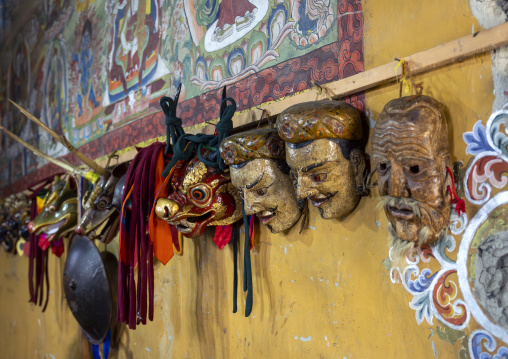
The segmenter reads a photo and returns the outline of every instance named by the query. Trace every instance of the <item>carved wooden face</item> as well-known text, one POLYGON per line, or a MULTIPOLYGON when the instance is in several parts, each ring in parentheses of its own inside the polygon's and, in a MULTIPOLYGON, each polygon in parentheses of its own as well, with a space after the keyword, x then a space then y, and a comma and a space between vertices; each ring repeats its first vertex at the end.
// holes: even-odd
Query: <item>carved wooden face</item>
POLYGON ((67 179, 60 180, 57 176, 50 192, 47 193, 44 200, 44 210, 28 224, 28 230, 37 235, 44 233, 48 234, 48 241, 57 240, 63 235, 73 230, 77 223, 77 187, 73 176, 67 176, 67 179))
POLYGON ((447 225, 450 214, 450 203, 446 196, 450 181, 445 167, 450 166, 450 156, 448 150, 448 136, 446 121, 437 101, 424 96, 412 100, 405 98, 392 101, 386 105, 373 132, 372 146, 373 150, 373 159, 377 168, 379 180, 379 193, 383 198, 385 212, 399 240, 423 243, 435 242, 447 225))
POLYGON ((88 236, 95 239, 96 235, 101 240, 107 242, 114 236, 118 225, 116 222, 120 212, 121 200, 125 183, 125 174, 128 168, 128 163, 124 163, 116 166, 110 171, 106 171, 95 184, 93 189, 86 199, 83 204, 83 215, 80 222, 75 230, 77 234, 88 236), (105 222, 107 227, 103 229, 101 233, 96 233, 92 235, 92 232, 101 227, 105 222))
POLYGON ((339 145, 334 141, 327 139, 317 139, 301 147, 302 144, 293 145, 286 142, 286 156, 287 162, 296 177, 297 185, 296 192, 299 199, 309 198, 313 206, 317 207, 323 219, 337 218, 341 219, 351 213, 359 202, 360 198, 356 191, 356 184, 353 169, 349 161, 343 155, 339 145))
POLYGON ((255 159, 248 162, 241 167, 232 166, 230 169, 231 173, 231 180, 233 184, 240 192, 240 194, 244 200, 244 210, 247 215, 257 215, 262 224, 266 225, 272 233, 277 233, 289 229, 297 222, 301 215, 301 211, 298 206, 295 190, 290 177, 280 170, 275 160, 267 159, 255 159))
POLYGON ((232 224, 241 218, 241 202, 237 191, 233 186, 227 173, 221 173, 217 170, 207 166, 196 157, 189 161, 183 161, 177 164, 171 178, 168 198, 159 198, 156 203, 155 212, 157 217, 176 227, 185 237, 194 238, 202 234, 206 226, 212 226, 232 224))

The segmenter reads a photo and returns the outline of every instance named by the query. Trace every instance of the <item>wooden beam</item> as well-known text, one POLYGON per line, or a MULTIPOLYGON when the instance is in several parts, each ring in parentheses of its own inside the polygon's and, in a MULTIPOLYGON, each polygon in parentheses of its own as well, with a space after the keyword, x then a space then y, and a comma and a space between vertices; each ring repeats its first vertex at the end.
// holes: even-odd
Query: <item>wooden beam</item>
MULTIPOLYGON (((403 58, 413 75, 429 71, 503 46, 508 45, 508 22, 489 29, 448 42, 403 58)), ((397 81, 395 69, 397 61, 392 62, 322 86, 330 91, 334 98, 338 98, 363 91, 375 88, 381 85, 397 81)), ((233 118, 235 128, 243 126, 263 120, 267 115, 272 116, 278 115, 281 111, 295 104, 313 100, 323 96, 321 87, 314 88, 268 103, 263 104, 258 107, 237 113, 233 118)), ((198 128, 186 129, 186 133, 200 133, 213 134, 216 128, 211 125, 204 125, 198 128)), ((137 153, 133 147, 130 151, 123 153, 120 162, 132 159, 137 153)), ((397 76, 400 76, 402 69, 400 65, 397 69, 397 76)), ((103 164, 107 163, 107 158, 103 157, 99 163, 103 164)), ((218 122, 215 120, 209 122, 218 122)))
MULTIPOLYGON (((508 22, 487 30, 483 30, 474 34, 465 36, 460 38, 417 53, 403 58, 412 75, 423 73, 500 47, 508 45, 508 22)), ((400 77, 402 70, 402 65, 395 70, 396 60, 392 62, 357 74, 347 78, 325 84, 323 88, 327 89, 334 98, 338 98, 375 88, 381 85, 397 81, 396 74, 400 77)), ((318 87, 313 88, 269 103, 263 104, 254 109, 235 114, 233 121, 236 127, 260 120, 263 109, 271 116, 277 115, 283 110, 293 105, 322 97, 322 89, 318 87)), ((197 129, 193 129, 188 133, 213 133, 215 127, 208 125, 197 129)))

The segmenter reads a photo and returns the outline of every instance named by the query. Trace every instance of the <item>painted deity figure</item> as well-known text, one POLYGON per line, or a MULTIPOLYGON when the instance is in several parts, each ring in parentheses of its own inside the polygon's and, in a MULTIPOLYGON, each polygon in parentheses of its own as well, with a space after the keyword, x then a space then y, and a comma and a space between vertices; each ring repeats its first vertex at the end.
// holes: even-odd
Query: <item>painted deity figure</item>
POLYGON ((219 42, 233 33, 233 25, 236 25, 236 30, 239 31, 250 25, 254 20, 254 15, 257 11, 257 7, 247 0, 224 0, 220 3, 219 16, 217 26, 213 35, 212 39, 219 42))
POLYGON ((290 170, 285 159, 284 141, 280 138, 276 130, 262 129, 237 134, 226 138, 220 146, 220 153, 226 164, 230 166, 231 182, 239 191, 244 203, 244 210, 247 215, 255 215, 260 219, 261 223, 267 226, 272 233, 278 233, 292 228, 302 216, 302 202, 297 200, 295 189, 289 175, 290 170))
POLYGON ((446 119, 442 105, 433 98, 426 96, 416 97, 405 97, 393 100, 386 104, 374 128, 372 140, 373 157, 379 177, 379 190, 386 215, 390 223, 389 232, 393 247, 392 254, 400 257, 416 244, 420 245, 435 242, 445 234, 450 214, 451 206, 447 198, 447 191, 452 182, 446 170, 450 165, 450 155, 448 149, 448 132, 446 119))
POLYGON ((93 61, 93 57, 91 45, 92 37, 92 28, 90 20, 86 20, 84 24, 82 37, 80 44, 79 52, 73 54, 73 60, 77 62, 80 76, 79 81, 79 91, 77 95, 77 103, 79 107, 78 117, 83 116, 83 107, 88 105, 88 100, 90 100, 94 108, 98 107, 101 104, 96 99, 92 83, 92 78, 91 69, 93 61))
POLYGON ((281 113, 277 119, 277 126, 279 135, 286 143, 286 159, 296 178, 296 190, 298 199, 309 199, 313 206, 317 207, 323 219, 337 218, 342 219, 351 214, 358 204, 362 195, 368 194, 363 185, 365 167, 363 126, 359 112, 352 106, 342 102, 327 100, 303 103, 292 106, 281 113))

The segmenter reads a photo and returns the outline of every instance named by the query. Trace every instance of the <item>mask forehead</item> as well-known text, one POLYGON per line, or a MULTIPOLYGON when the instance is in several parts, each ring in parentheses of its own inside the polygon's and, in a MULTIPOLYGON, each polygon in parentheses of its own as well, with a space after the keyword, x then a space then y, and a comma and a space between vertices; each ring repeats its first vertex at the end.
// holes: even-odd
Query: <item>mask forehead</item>
POLYGON ((255 159, 247 163, 242 167, 238 168, 230 167, 231 180, 234 186, 239 189, 252 188, 258 184, 263 185, 271 180, 275 180, 277 176, 276 172, 279 171, 275 162, 267 159, 255 159))
POLYGON ((433 114, 429 109, 423 108, 418 108, 406 113, 385 114, 376 127, 373 134, 372 145, 374 153, 374 159, 378 156, 399 158, 402 157, 413 157, 416 159, 434 159, 437 154, 435 148, 439 146, 435 143, 436 136, 436 125, 432 119, 433 114))
POLYGON ((297 171, 308 172, 317 164, 322 164, 328 162, 344 159, 338 144, 328 139, 318 139, 303 147, 298 148, 294 148, 286 143, 286 157, 288 165, 294 170, 297 171))

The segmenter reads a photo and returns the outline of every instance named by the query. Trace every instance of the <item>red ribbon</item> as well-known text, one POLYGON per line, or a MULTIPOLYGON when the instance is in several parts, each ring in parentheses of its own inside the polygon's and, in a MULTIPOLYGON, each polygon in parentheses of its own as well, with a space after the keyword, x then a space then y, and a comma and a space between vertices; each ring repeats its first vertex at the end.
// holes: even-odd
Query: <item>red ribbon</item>
POLYGON ((447 188, 450 194, 450 200, 452 204, 455 204, 455 211, 460 217, 461 213, 466 213, 466 209, 465 202, 464 200, 458 197, 455 186, 453 173, 449 167, 446 167, 447 170, 449 175, 450 175, 452 184, 452 188, 449 187, 451 186, 447 186, 447 188))

